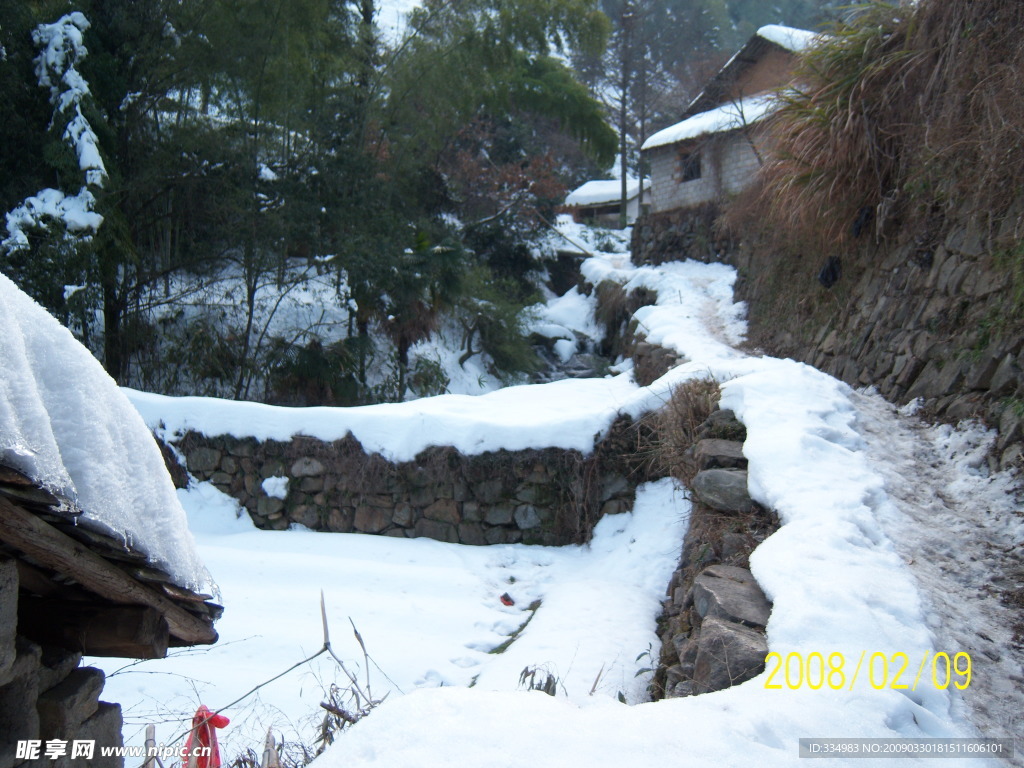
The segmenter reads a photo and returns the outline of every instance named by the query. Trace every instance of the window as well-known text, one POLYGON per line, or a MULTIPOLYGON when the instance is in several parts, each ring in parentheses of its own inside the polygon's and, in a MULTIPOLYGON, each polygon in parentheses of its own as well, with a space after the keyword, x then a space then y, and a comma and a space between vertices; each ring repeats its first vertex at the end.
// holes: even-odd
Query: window
POLYGON ((701 178, 701 169, 700 154, 696 151, 690 152, 680 152, 680 182, 687 182, 701 178))

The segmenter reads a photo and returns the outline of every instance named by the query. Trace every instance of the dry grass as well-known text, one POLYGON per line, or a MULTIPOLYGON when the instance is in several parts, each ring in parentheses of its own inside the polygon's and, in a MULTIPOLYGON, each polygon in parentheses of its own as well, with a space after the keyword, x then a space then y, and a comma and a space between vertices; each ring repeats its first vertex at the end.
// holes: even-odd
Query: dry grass
POLYGON ((640 288, 627 292, 621 284, 611 281, 602 281, 595 288, 597 302, 595 313, 596 319, 603 327, 605 336, 602 348, 602 354, 613 357, 624 353, 624 339, 626 329, 634 313, 643 306, 653 305, 658 297, 655 292, 645 288, 640 288))
POLYGON ((910 223, 926 230, 928 220, 952 209, 1002 218, 1021 194, 1024 165, 1024 54, 1024 3, 1014 0, 923 0, 917 6, 871 2, 831 30, 831 40, 808 52, 796 76, 800 88, 785 95, 785 105, 772 119, 773 146, 763 173, 764 189, 757 212, 766 230, 779 229, 787 239, 795 235, 816 242, 827 253, 854 237, 868 233, 880 237, 910 223))
POLYGON ((664 407, 650 417, 655 420, 656 443, 654 461, 664 475, 671 475, 689 484, 696 471, 690 456, 690 449, 700 439, 699 428, 716 408, 720 395, 719 385, 714 379, 704 378, 687 381, 674 389, 670 398, 664 407))

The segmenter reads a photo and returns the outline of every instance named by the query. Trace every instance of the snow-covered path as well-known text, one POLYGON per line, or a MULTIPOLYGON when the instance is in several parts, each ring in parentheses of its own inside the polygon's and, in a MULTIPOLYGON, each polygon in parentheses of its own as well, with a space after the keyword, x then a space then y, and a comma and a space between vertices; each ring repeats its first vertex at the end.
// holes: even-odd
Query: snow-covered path
MULTIPOLYGON (((1018 513, 1013 479, 1006 473, 990 476, 986 467, 986 449, 993 436, 974 425, 955 430, 947 425, 928 425, 906 412, 900 412, 875 393, 857 392, 852 399, 858 411, 857 428, 867 442, 867 455, 874 470, 883 476, 889 503, 881 506, 879 518, 886 533, 915 576, 925 608, 925 618, 936 640, 936 650, 969 653, 973 664, 971 684, 953 703, 960 705, 979 732, 990 737, 1020 737, 1024 731, 1024 648, 1013 643, 1013 621, 1021 618, 1001 601, 1001 593, 1011 580, 1022 581, 1020 553, 1024 538, 1024 519, 1018 513)), ((1012 765, 1024 765, 1024 751, 1017 752, 1012 765)))

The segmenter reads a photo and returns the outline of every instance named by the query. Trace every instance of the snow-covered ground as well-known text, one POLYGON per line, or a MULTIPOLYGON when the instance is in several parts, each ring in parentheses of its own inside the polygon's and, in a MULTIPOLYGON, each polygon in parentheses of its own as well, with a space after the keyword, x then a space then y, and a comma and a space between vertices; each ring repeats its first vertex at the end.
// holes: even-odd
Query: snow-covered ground
MULTIPOLYGON (((179 732, 199 702, 218 709, 321 647, 319 592, 324 592, 337 653, 387 701, 345 734, 318 760, 318 766, 486 766, 779 765, 796 764, 800 737, 945 737, 1018 735, 1020 659, 1012 654, 995 601, 983 607, 971 582, 997 564, 978 557, 959 580, 941 572, 954 551, 985 552, 984 541, 1019 548, 1024 535, 1008 478, 983 476, 974 432, 929 431, 806 364, 746 356, 735 348, 743 336, 742 308, 731 301, 732 271, 722 265, 676 264, 634 269, 622 254, 598 253, 583 266, 587 277, 658 289, 659 303, 640 312, 649 339, 677 349, 688 360, 646 389, 623 375, 607 379, 511 388, 478 398, 440 398, 339 414, 132 395, 150 424, 252 434, 354 429, 369 448, 397 458, 426 444, 455 444, 472 452, 500 446, 590 444, 616 410, 636 414, 657 405, 681 380, 710 374, 722 382, 723 407, 733 408, 746 426, 750 491, 778 513, 783 526, 751 556, 751 569, 774 605, 767 629, 769 648, 782 654, 843 654, 843 685, 778 690, 766 688, 767 673, 736 687, 704 696, 644 703, 645 674, 632 676, 658 654, 654 617, 684 535, 687 502, 669 480, 643 488, 633 513, 603 520, 590 546, 562 548, 512 546, 473 548, 428 541, 298 531, 264 532, 236 519, 233 503, 205 485, 182 493, 203 557, 222 588, 227 609, 218 646, 128 667, 110 678, 106 694, 126 706, 126 739, 139 744, 143 723, 162 720, 160 742, 179 732), (898 654, 906 654, 912 666, 943 652, 972 654, 972 690, 965 699, 955 685, 933 685, 930 674, 904 690, 870 682, 899 674, 898 654), (538 668, 560 679, 555 698, 519 689, 522 668, 538 668), (375 662, 367 666, 350 630, 351 617, 375 662), (928 506, 935 496, 946 499, 949 516, 928 506), (982 497, 989 514, 964 515, 982 497), (889 663, 869 663, 874 653, 884 654, 889 663)), ((260 744, 266 726, 311 742, 323 690, 344 675, 323 655, 227 710, 229 752, 260 744)), ((552 305, 548 323, 575 330, 587 327, 587 303, 572 296, 552 305)), ((945 764, 984 765, 986 761, 955 759, 945 764)))

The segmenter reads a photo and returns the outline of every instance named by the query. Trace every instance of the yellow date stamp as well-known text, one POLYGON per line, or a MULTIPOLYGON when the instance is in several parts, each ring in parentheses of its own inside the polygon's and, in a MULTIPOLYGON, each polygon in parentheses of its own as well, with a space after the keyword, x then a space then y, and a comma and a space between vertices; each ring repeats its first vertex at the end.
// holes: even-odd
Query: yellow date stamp
POLYGON ((919 685, 930 685, 943 691, 951 685, 962 691, 970 685, 972 673, 972 660, 967 652, 958 652, 952 655, 946 652, 924 651, 919 664, 912 664, 909 656, 902 652, 890 653, 862 651, 855 664, 839 651, 826 654, 815 652, 806 653, 792 652, 784 655, 777 652, 769 652, 765 659, 767 675, 764 688, 780 690, 797 690, 805 687, 812 690, 853 690, 858 681, 876 690, 888 689, 916 691, 919 685))

